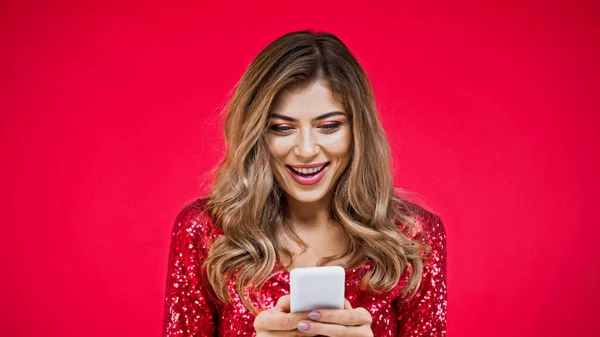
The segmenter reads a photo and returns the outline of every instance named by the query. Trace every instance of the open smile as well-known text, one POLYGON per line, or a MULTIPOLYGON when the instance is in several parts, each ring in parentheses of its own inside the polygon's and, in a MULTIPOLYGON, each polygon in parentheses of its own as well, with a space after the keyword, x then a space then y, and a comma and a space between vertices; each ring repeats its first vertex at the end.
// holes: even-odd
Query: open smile
POLYGON ((322 179, 325 174, 330 163, 326 161, 326 163, 311 165, 294 166, 286 165, 288 171, 294 180, 300 184, 305 185, 310 185, 318 183, 322 179))

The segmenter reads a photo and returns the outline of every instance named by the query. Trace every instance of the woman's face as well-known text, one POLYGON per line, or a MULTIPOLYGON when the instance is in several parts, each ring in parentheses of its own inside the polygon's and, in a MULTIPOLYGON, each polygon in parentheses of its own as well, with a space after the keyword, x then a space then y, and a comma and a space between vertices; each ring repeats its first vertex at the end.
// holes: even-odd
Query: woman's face
POLYGON ((332 191, 349 162, 352 144, 352 131, 349 118, 341 104, 335 100, 325 81, 316 81, 305 88, 282 92, 275 104, 270 115, 268 131, 268 141, 273 160, 271 164, 276 181, 280 184, 287 195, 300 202, 313 202, 321 200, 332 191))

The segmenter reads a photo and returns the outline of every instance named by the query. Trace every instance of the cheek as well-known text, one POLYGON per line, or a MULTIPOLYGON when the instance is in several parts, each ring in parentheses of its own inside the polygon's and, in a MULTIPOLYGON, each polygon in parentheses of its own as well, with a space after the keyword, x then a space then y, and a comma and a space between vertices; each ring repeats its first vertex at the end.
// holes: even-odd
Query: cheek
POLYGON ((352 144, 351 143, 351 132, 347 131, 348 132, 339 132, 328 136, 323 142, 323 148, 327 151, 328 155, 335 157, 346 157, 350 155, 351 148, 352 144))
POLYGON ((286 142, 285 140, 281 138, 276 138, 274 137, 269 140, 268 145, 269 143, 269 148, 274 158, 277 159, 281 160, 282 159, 286 156, 289 151, 290 146, 286 142))
POLYGON ((281 185, 283 185, 284 180, 282 177, 283 172, 281 164, 285 162, 286 152, 285 144, 282 144, 281 139, 273 138, 268 139, 268 146, 271 153, 270 160, 270 164, 274 180, 281 185))

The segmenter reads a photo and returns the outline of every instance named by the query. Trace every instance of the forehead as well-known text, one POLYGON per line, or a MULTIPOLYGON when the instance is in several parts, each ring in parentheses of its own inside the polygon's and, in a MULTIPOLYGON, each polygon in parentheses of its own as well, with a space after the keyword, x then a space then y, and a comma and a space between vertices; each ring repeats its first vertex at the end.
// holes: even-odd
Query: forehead
POLYGON ((285 90, 280 93, 273 107, 272 112, 295 117, 312 117, 326 112, 335 111, 344 111, 342 104, 336 100, 334 96, 326 82, 320 80, 303 87, 285 90))

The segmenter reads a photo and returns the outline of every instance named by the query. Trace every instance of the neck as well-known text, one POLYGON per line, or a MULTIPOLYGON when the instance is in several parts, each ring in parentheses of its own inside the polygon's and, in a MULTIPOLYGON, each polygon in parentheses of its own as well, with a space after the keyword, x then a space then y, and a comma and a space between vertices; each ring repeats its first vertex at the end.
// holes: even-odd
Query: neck
POLYGON ((314 228, 318 228, 327 227, 330 215, 330 204, 331 196, 329 195, 320 200, 312 202, 302 202, 294 199, 288 196, 287 198, 287 202, 289 213, 288 215, 291 222, 295 227, 314 228))

